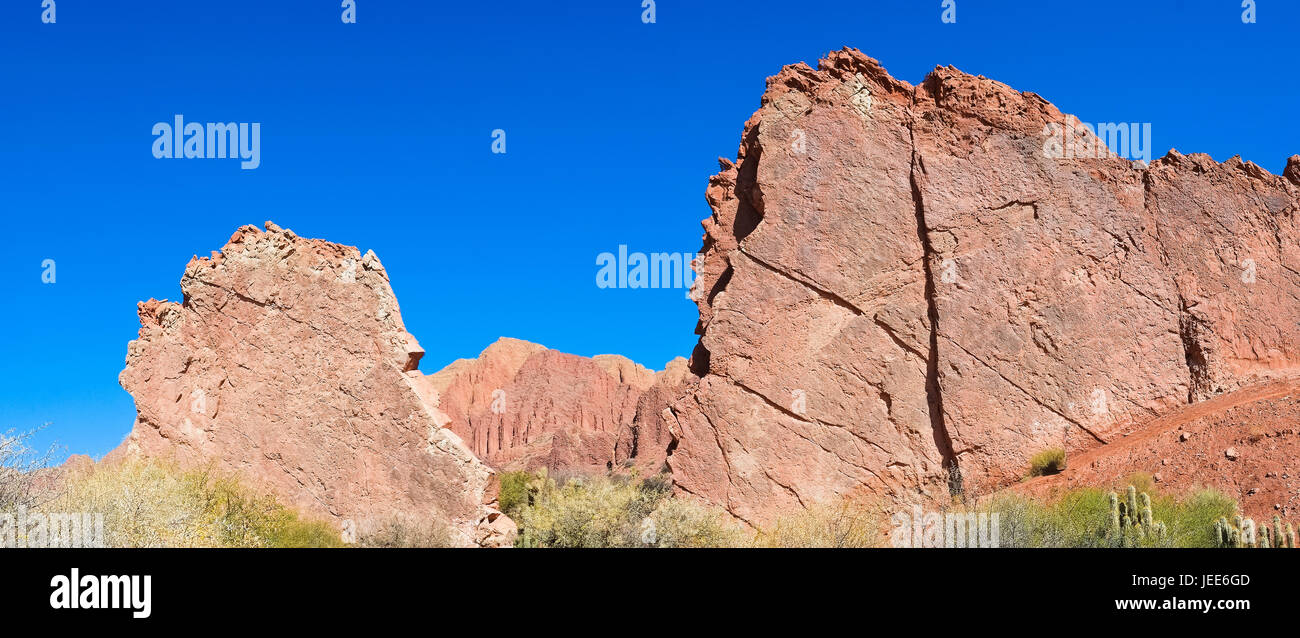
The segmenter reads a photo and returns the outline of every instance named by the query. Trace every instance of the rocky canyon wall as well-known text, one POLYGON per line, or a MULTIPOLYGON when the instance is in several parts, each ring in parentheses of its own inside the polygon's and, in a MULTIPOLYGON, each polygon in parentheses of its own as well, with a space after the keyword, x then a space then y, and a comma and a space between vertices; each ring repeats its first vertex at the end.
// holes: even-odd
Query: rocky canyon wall
POLYGON ((540 469, 565 472, 595 473, 635 467, 642 475, 657 473, 662 467, 669 439, 661 414, 648 412, 653 405, 662 410, 665 401, 685 379, 686 359, 673 360, 665 371, 656 373, 619 355, 599 355, 589 358, 559 352, 525 341, 503 338, 485 349, 478 358, 459 360, 423 379, 433 405, 450 416, 450 428, 467 442, 473 452, 497 470, 507 471, 540 469))
POLYGON ((718 504, 745 521, 760 522, 782 511, 860 491, 899 500, 938 499, 990 490, 1022 477, 1030 455, 1047 448, 1087 449, 1109 442, 1170 409, 1264 379, 1295 374, 1300 363, 1296 350, 1300 287, 1296 240, 1300 157, 1293 157, 1281 178, 1237 158, 1220 164, 1202 155, 1169 154, 1148 166, 1108 154, 1103 143, 1041 97, 948 67, 937 68, 917 87, 891 77, 875 60, 850 49, 830 54, 816 69, 797 63, 769 79, 760 110, 745 125, 738 157, 710 181, 702 263, 692 294, 700 309, 699 342, 690 364, 699 381, 669 409, 675 439, 668 462, 679 490, 718 504), (1051 152, 1053 130, 1104 152, 1082 158, 1051 152))
POLYGON ((496 471, 547 469, 567 473, 670 470, 675 487, 756 526, 803 506, 862 492, 887 501, 937 501, 986 493, 1021 479, 1032 454, 1054 447, 1084 452, 1116 441, 1162 416, 1242 387, 1300 374, 1300 225, 1300 155, 1278 177, 1249 162, 1170 153, 1150 164, 1116 157, 1092 134, 1041 97, 948 67, 935 68, 917 87, 890 76, 875 60, 850 49, 830 54, 816 69, 796 63, 769 79, 761 107, 745 125, 736 161, 724 160, 708 186, 709 216, 692 296, 699 308, 696 351, 656 373, 615 354, 583 358, 510 338, 430 375, 417 369, 424 351, 404 327, 386 272, 372 252, 301 237, 272 225, 240 228, 221 251, 189 262, 181 283, 183 302, 145 301, 120 382, 135 398, 139 418, 117 455, 174 456, 187 465, 208 462, 251 476, 293 504, 337 521, 375 522, 396 514, 448 520, 461 544, 492 544, 510 536, 512 524, 495 509, 496 471), (1057 133, 1073 147, 1103 149, 1083 158, 1052 150, 1057 133))

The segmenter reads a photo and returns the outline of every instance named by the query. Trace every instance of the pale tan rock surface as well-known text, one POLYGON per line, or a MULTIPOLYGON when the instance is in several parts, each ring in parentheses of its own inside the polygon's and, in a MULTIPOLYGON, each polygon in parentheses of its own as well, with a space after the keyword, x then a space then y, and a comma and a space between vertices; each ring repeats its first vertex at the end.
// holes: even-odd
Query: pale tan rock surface
MULTIPOLYGON (((1147 166, 1103 153, 1067 158, 1049 151, 1050 125, 1076 123, 1039 96, 949 68, 936 68, 918 87, 892 78, 872 59, 850 49, 828 55, 817 68, 791 64, 770 80, 760 109, 745 126, 737 162, 725 161, 706 192, 711 208, 693 297, 700 307, 700 342, 691 359, 690 392, 667 411, 674 439, 667 460, 679 490, 721 505, 740 519, 757 524, 792 508, 861 491, 892 500, 948 500, 951 492, 980 493, 1019 479, 1033 453, 1052 447, 1087 449, 1109 442, 1178 407, 1252 382, 1296 373, 1296 219, 1300 158, 1292 158, 1282 178, 1235 159, 1219 165, 1204 157, 1172 154, 1147 166), (1246 258, 1252 259, 1256 281, 1245 282, 1246 258)), ((1071 141, 1098 144, 1096 136, 1079 131, 1071 141)))
POLYGON ((250 225, 239 229, 220 252, 190 261, 181 280, 183 303, 152 300, 139 304, 140 336, 130 343, 120 382, 135 399, 138 416, 132 432, 112 457, 135 455, 174 458, 186 466, 215 462, 217 469, 238 472, 293 505, 341 525, 350 518, 360 532, 391 517, 448 522, 457 545, 500 544, 512 525, 495 510, 496 477, 446 425, 449 419, 421 399, 417 366, 424 351, 404 327, 386 272, 372 251, 362 256, 356 248, 299 237, 268 222, 264 232, 250 225))

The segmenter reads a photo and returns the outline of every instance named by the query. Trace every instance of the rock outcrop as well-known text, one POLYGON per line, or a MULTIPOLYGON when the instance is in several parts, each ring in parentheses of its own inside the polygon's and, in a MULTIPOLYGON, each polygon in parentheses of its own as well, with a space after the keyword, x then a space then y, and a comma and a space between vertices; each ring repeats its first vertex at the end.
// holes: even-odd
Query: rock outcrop
POLYGON ((1173 152, 1150 165, 1113 156, 1096 136, 1040 97, 947 67, 936 68, 918 87, 893 78, 874 60, 849 49, 831 54, 816 69, 797 63, 770 79, 759 110, 746 124, 736 162, 721 160, 722 172, 710 180, 702 262, 692 295, 701 309, 691 391, 666 413, 674 437, 668 459, 678 489, 718 504, 742 520, 757 523, 785 510, 861 490, 896 500, 937 499, 993 489, 1019 478, 1032 454, 1054 446, 1077 450, 1100 446, 1173 409, 1250 383, 1296 373, 1300 292, 1296 213, 1300 208, 1300 158, 1293 158, 1281 178, 1236 158, 1224 163, 1173 152), (1054 136, 1074 149, 1101 149, 1084 157, 1052 148, 1054 136))
MULTIPOLYGON (((637 418, 642 395, 648 392, 654 397, 664 397, 684 379, 685 360, 670 363, 668 370, 657 374, 619 355, 599 355, 589 358, 558 352, 526 341, 504 338, 486 348, 476 359, 461 359, 422 379, 431 404, 450 417, 449 428, 463 438, 475 454, 500 471, 545 469, 581 473, 605 472, 618 463, 620 467, 635 466, 646 473, 657 472, 663 462, 669 440, 662 426, 662 416, 637 418), (643 429, 651 442, 645 446, 639 445, 643 429)), ((663 398, 655 404, 663 408, 663 398)))
POLYGON ((134 396, 138 415, 133 430, 113 456, 172 457, 186 466, 214 462, 218 469, 240 473, 294 505, 341 525, 350 518, 359 533, 394 517, 446 523, 459 545, 508 543, 513 524, 495 509, 496 476, 447 426, 448 417, 425 402, 420 396, 418 363, 424 351, 405 329, 385 270, 372 251, 362 256, 356 248, 301 237, 267 222, 265 232, 249 225, 238 230, 221 251, 189 262, 181 281, 182 303, 152 300, 139 304, 140 337, 130 343, 121 385, 134 396))

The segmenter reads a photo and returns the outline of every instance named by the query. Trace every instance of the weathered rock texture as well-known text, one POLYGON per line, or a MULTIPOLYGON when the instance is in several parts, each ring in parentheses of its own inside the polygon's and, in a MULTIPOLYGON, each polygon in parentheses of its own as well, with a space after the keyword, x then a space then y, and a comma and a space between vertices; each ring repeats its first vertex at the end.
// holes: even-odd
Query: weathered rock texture
POLYGON ((1223 164, 1174 152, 1148 166, 1107 154, 1069 158, 1049 150, 1053 124, 1082 144, 1104 145, 1041 97, 950 68, 936 68, 918 87, 890 77, 875 60, 849 49, 828 55, 815 70, 801 63, 769 79, 760 110, 746 124, 736 163, 725 160, 706 193, 711 207, 693 297, 700 307, 699 342, 690 364, 699 382, 667 412, 674 439, 668 460, 678 489, 722 505, 742 520, 760 522, 781 511, 861 490, 897 499, 940 498, 998 487, 1023 475, 1029 456, 1046 448, 1090 449, 1181 405, 1257 381, 1296 373, 1300 278, 1296 239, 1300 158, 1293 158, 1282 178, 1235 158, 1223 164))
POLYGON ((504 337, 484 350, 477 359, 462 359, 422 379, 432 404, 450 417, 449 427, 466 441, 474 453, 498 470, 531 470, 542 468, 583 473, 603 472, 614 467, 636 466, 647 473, 657 472, 662 465, 669 440, 660 415, 638 414, 643 393, 662 410, 666 396, 684 381, 685 359, 670 363, 668 370, 657 374, 619 355, 604 355, 588 358, 559 352, 528 342, 504 337))
POLYGON ((385 270, 371 251, 362 256, 356 248, 299 237, 268 222, 265 233, 250 225, 239 229, 220 252, 190 261, 181 282, 183 303, 152 300, 139 304, 141 326, 138 339, 130 343, 120 383, 134 396, 138 417, 130 436, 112 456, 173 457, 186 466, 215 461, 219 469, 239 472, 298 507, 339 523, 352 518, 359 532, 394 517, 448 522, 462 545, 500 543, 513 525, 495 510, 496 476, 446 426, 449 418, 422 400, 417 386, 421 346, 406 332, 385 270))

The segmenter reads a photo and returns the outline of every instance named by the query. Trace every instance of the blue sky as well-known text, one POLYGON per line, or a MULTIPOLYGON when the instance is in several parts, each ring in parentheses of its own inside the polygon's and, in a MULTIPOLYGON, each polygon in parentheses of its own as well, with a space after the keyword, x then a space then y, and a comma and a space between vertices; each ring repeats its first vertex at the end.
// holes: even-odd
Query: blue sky
POLYGON ((41 24, 41 0, 6 0, 0 4, 0 207, 8 237, 0 256, 0 286, 8 327, 0 336, 0 430, 49 424, 38 440, 97 456, 113 448, 130 430, 135 407, 116 379, 138 326, 134 304, 149 297, 178 299, 182 268, 192 255, 219 249, 237 226, 271 219, 302 234, 375 250, 390 273, 408 327, 428 350, 422 369, 435 370, 455 358, 475 355, 500 335, 522 338, 576 354, 621 353, 653 368, 692 350, 696 312, 681 290, 602 290, 595 287, 595 256, 604 251, 696 252, 708 208, 702 194, 719 156, 734 157, 743 123, 758 106, 765 79, 786 63, 809 61, 847 44, 881 60, 895 76, 916 83, 935 65, 948 64, 1040 94, 1087 122, 1152 122, 1156 157, 1171 147, 1226 159, 1237 153, 1277 173, 1300 147, 1294 49, 1300 32, 1300 2, 1259 0, 1256 24, 1243 24, 1240 0, 1071 1, 957 0, 957 23, 941 23, 941 0, 659 0, 655 24, 642 24, 641 0, 358 1, 357 24, 342 24, 340 0, 57 0, 56 24, 41 24), (245 172, 235 160, 157 160, 151 155, 152 126, 179 113, 194 121, 261 122, 261 167, 245 172), (507 154, 491 153, 492 130, 507 131, 507 154), (40 281, 44 259, 56 260, 56 284, 40 281))

